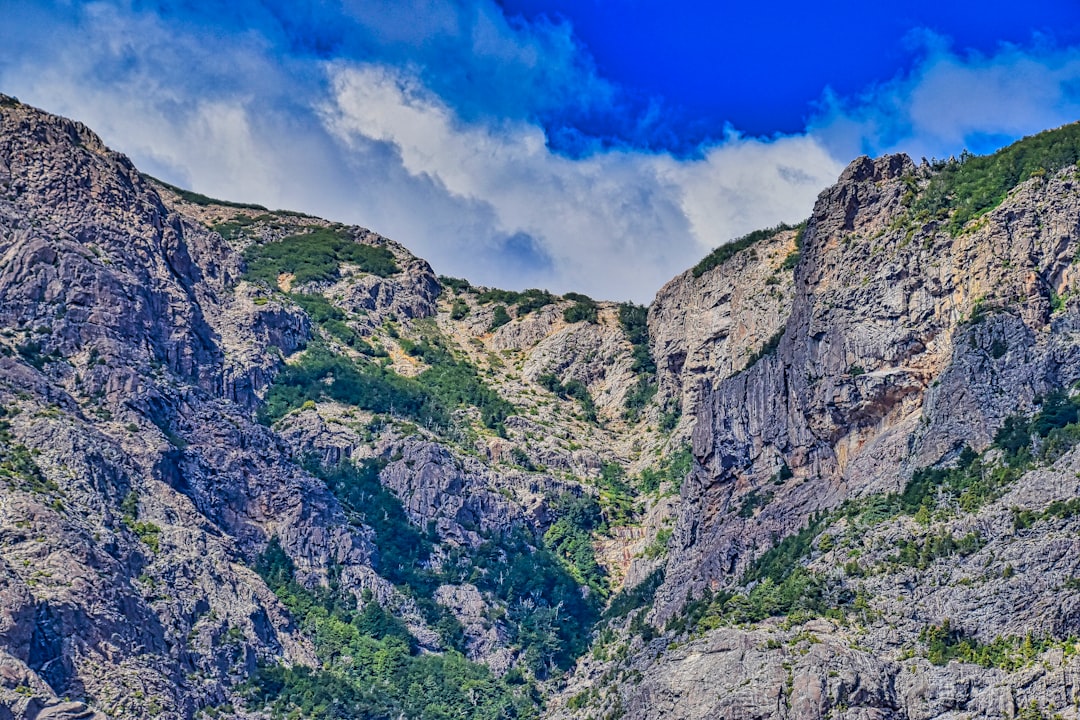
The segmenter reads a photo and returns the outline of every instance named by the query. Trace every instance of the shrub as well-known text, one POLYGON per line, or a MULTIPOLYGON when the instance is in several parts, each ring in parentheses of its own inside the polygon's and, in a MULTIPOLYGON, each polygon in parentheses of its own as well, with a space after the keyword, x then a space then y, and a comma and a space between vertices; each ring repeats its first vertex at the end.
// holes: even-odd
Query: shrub
POLYGON ((1077 163, 1080 158, 1080 124, 1072 124, 1025 138, 991 155, 978 157, 965 152, 957 159, 940 164, 938 172, 912 206, 916 216, 928 219, 934 217, 949 217, 945 227, 955 236, 970 221, 998 206, 1012 188, 1033 177, 1050 173, 1077 163))
POLYGON ((503 305, 496 305, 493 310, 493 318, 488 330, 490 332, 495 330, 510 322, 511 318, 508 313, 506 307, 503 305))

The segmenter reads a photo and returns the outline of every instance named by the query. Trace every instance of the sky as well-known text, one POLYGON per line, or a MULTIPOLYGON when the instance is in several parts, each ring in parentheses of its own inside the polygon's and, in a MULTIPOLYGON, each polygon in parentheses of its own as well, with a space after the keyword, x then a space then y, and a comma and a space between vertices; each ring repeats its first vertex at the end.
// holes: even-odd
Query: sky
POLYGON ((441 273, 504 288, 540 287, 647 304, 660 286, 718 246, 752 230, 807 218, 816 198, 856 155, 906 152, 916 160, 994 150, 1025 135, 1080 119, 1080 3, 1061 1, 955 3, 925 2, 732 3, 725 0, 329 0, 309 3, 283 0, 0 0, 0 92, 85 123, 150 175, 211 196, 301 211, 373 229, 406 245, 441 273))

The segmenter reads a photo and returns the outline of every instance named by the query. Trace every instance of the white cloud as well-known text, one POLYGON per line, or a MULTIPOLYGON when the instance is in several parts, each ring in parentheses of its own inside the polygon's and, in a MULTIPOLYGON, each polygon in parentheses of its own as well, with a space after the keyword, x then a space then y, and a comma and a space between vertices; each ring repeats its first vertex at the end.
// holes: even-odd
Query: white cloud
POLYGON ((1003 44, 994 54, 957 53, 950 48, 946 39, 924 32, 917 38, 923 56, 910 72, 872 88, 856 98, 840 98, 828 92, 823 99, 820 115, 811 123, 810 132, 822 138, 836 155, 852 156, 860 152, 907 152, 915 158, 958 154, 965 146, 978 152, 990 151, 1004 138, 1016 138, 1080 119, 1080 48, 1059 48, 1039 41, 1029 48, 1003 44))
MULTIPOLYGON (((622 148, 575 160, 550 151, 542 129, 521 108, 561 102, 579 93, 578 106, 609 102, 612 88, 597 76, 566 25, 510 22, 487 0, 456 6, 434 0, 411 0, 428 7, 429 26, 408 25, 388 3, 344 4, 353 21, 386 30, 381 42, 431 42, 417 63, 386 50, 374 61, 325 60, 303 53, 282 56, 265 18, 252 23, 258 30, 209 37, 192 26, 102 3, 70 11, 54 23, 12 30, 0 8, 0 42, 19 51, 0 59, 0 89, 39 106, 80 119, 151 174, 214 196, 303 211, 370 227, 403 243, 443 272, 503 287, 546 286, 556 291, 579 290, 599 297, 648 301, 659 286, 721 243, 756 228, 807 217, 818 192, 834 180, 847 160, 862 151, 907 150, 915 156, 953 153, 980 134, 1016 136, 1076 118, 1080 53, 1071 49, 1005 47, 991 57, 957 55, 931 37, 915 70, 854 98, 825 97, 820 113, 804 134, 763 139, 740 137, 734 130, 692 159, 622 148), (516 88, 505 101, 515 109, 497 117, 445 96, 477 72, 484 88, 516 88), (433 82, 432 66, 444 46, 452 58, 469 56, 467 69, 452 66, 433 82)), ((265 4, 249 0, 237 14, 257 19, 265 4)))
POLYGON ((389 68, 337 64, 330 70, 333 99, 324 112, 329 130, 345 144, 375 140, 391 144, 400 153, 402 165, 411 176, 431 178, 452 195, 489 204, 496 220, 495 236, 523 232, 539 241, 555 265, 554 285, 561 290, 579 288, 606 297, 643 299, 664 281, 689 266, 713 246, 763 224, 805 217, 819 189, 835 178, 840 168, 813 139, 802 137, 763 141, 730 136, 722 145, 709 149, 701 160, 677 160, 667 155, 613 151, 574 161, 551 152, 539 127, 522 122, 476 125, 462 124, 445 104, 409 76, 389 68))

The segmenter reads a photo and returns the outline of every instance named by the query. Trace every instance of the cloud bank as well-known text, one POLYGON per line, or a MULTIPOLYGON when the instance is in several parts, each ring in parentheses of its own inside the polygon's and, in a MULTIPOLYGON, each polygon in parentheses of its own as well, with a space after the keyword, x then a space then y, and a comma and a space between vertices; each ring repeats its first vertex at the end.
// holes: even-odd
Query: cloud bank
POLYGON ((42 4, 13 0, 0 10, 0 89, 38 106, 81 119, 152 175, 210 195, 294 209, 373 228, 431 261, 437 271, 489 285, 583 291, 602 298, 648 302, 659 286, 719 244, 759 227, 804 219, 819 193, 857 153, 908 150, 915 158, 993 148, 1011 138, 1075 119, 1080 101, 1080 50, 1041 44, 1003 47, 990 57, 958 53, 934 35, 920 38, 912 70, 850 99, 826 94, 803 134, 763 138, 745 137, 729 127, 719 140, 690 154, 656 151, 648 140, 637 146, 578 137, 575 154, 557 151, 548 131, 553 115, 607 117, 642 130, 663 125, 663 106, 635 107, 620 89, 602 79, 566 23, 508 19, 492 1, 326 2, 298 14, 289 2, 203 3, 198 13, 174 3, 42 4))

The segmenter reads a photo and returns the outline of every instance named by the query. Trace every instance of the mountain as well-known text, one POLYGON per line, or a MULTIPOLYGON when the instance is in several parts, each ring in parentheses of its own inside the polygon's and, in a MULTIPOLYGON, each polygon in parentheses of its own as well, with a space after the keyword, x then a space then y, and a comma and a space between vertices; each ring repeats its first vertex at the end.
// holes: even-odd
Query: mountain
POLYGON ((435 275, 427 263, 374 232, 296 213, 206 198, 143 175, 84 126, 0 97, 0 718, 262 717, 843 718, 1077 717, 1077 636, 1080 619, 1080 397, 1080 316, 1076 299, 1080 250, 1080 126, 1069 126, 1024 140, 992 156, 916 165, 903 155, 855 159, 802 225, 759 231, 719 249, 664 287, 648 308, 538 290, 503 291, 435 275))

